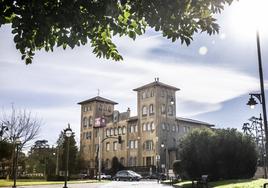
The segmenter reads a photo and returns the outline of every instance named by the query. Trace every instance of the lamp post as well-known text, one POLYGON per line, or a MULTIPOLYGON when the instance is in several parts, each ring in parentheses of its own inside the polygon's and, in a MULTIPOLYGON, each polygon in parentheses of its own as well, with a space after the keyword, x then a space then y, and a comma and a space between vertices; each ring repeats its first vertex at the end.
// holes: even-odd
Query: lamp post
POLYGON ((16 138, 15 143, 15 149, 14 147, 15 153, 14 151, 15 156, 13 162, 13 184, 12 188, 16 188, 17 171, 18 161, 19 145, 20 147, 21 142, 19 138, 16 138))
MULTIPOLYGON (((263 117, 264 122, 263 123, 264 125, 265 139, 268 139, 268 129, 267 122, 266 105, 265 98, 264 83, 263 76, 262 63, 261 54, 260 41, 259 32, 257 29, 256 35, 257 47, 258 61, 259 75, 260 79, 260 83, 261 93, 252 93, 250 94, 250 98, 247 104, 254 108, 254 104, 255 105, 258 103, 254 99, 253 97, 257 98, 262 105, 263 117)), ((265 143, 265 153, 267 154, 268 149, 268 145, 266 141, 265 143)), ((268 160, 266 159, 265 159, 266 161, 268 160)), ((267 178, 266 176, 265 178, 267 178)))
POLYGON ((166 175, 167 179, 169 174, 168 173, 168 166, 167 168, 168 162, 168 156, 169 158, 168 154, 168 150, 167 145, 165 147, 165 145, 162 141, 161 146, 161 148, 166 148, 164 149, 165 151, 165 167, 166 175))
POLYGON ((70 124, 68 124, 68 129, 67 127, 64 131, 65 136, 67 139, 67 144, 66 142, 67 147, 66 152, 66 161, 65 176, 65 180, 63 188, 68 188, 67 185, 67 181, 69 173, 68 172, 69 155, 69 140, 71 139, 69 139, 72 135, 73 133, 71 127, 70 129, 70 124))

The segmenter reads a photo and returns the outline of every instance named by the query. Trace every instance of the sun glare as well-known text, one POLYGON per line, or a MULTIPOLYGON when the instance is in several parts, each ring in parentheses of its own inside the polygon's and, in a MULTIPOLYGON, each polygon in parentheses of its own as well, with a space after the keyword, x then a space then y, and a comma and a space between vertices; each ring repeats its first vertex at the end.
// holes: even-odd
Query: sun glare
POLYGON ((268 14, 267 7, 268 9, 268 0, 240 0, 234 4, 234 8, 231 14, 230 18, 231 26, 230 26, 233 31, 239 35, 245 37, 250 36, 254 36, 254 33, 255 35, 257 29, 263 34, 267 35, 268 33, 268 26, 267 22, 268 14))

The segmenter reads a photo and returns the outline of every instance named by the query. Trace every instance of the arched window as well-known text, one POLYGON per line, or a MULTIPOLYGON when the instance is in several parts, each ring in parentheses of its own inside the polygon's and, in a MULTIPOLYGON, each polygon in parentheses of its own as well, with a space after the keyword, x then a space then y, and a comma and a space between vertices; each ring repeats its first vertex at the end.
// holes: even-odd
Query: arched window
POLYGON ((88 124, 88 121, 86 117, 84 117, 83 120, 83 127, 86 128, 88 124))
POLYGON ((110 151, 110 143, 108 141, 106 144, 106 151, 110 151))
POLYGON ((113 136, 114 134, 114 129, 112 127, 110 130, 110 136, 113 136))
POLYGON ((109 137, 110 135, 110 129, 106 129, 106 136, 109 137))
POLYGON ((126 127, 124 126, 123 125, 122 134, 126 134, 126 127))
POLYGON ((120 127, 118 127, 118 134, 121 135, 122 133, 122 128, 120 127))
POLYGON ((165 104, 162 104, 161 107, 161 113, 164 114, 165 114, 166 110, 166 108, 165 104))
POLYGON ((149 123, 146 123, 146 130, 149 131, 151 130, 151 127, 149 123))
POLYGON ((175 132, 175 125, 173 123, 172 127, 172 131, 175 132))
POLYGON ((89 124, 89 126, 92 126, 93 122, 91 115, 88 120, 89 124))
POLYGON ((152 89, 150 93, 150 97, 153 97, 154 95, 154 90, 152 89))
POLYGON ((147 115, 147 108, 148 107, 144 106, 142 108, 142 115, 147 115))
POLYGON ((154 113, 154 109, 153 104, 150 104, 149 109, 149 113, 152 114, 154 113))
POLYGON ((146 124, 144 122, 143 127, 143 131, 146 131, 146 124))
POLYGON ((120 163, 123 165, 125 165, 125 158, 123 157, 120 158, 120 163))
POLYGON ((166 124, 166 128, 168 132, 170 129, 170 125, 168 124, 166 124))
POLYGON ((134 125, 130 125, 130 132, 133 133, 134 131, 134 125))
POLYGON ((151 130, 155 130, 155 127, 154 122, 151 122, 151 130))
POLYGON ((137 123, 134 127, 134 131, 137 132, 138 132, 138 127, 137 123))
POLYGON ((118 134, 118 129, 116 128, 114 128, 114 136, 117 136, 118 134))

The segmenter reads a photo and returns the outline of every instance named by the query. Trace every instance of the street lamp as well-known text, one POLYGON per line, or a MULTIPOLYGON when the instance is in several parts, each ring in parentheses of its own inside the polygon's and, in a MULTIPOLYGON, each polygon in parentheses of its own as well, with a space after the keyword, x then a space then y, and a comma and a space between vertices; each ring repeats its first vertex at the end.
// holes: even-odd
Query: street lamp
POLYGON ((20 147, 21 143, 21 142, 19 138, 17 137, 15 141, 15 149, 14 147, 15 153, 14 151, 15 156, 13 160, 13 184, 12 188, 16 188, 17 171, 18 161, 19 145, 20 147))
MULTIPOLYGON (((268 131, 267 120, 266 107, 265 98, 264 83, 263 76, 262 63, 261 54, 260 41, 259 32, 257 29, 256 34, 257 49, 258 57, 258 65, 259 71, 260 83, 261 93, 259 94, 250 94, 250 96, 251 96, 249 101, 247 104, 251 106, 253 106, 257 104, 253 97, 257 98, 262 106, 264 122, 264 126, 265 138, 268 139, 268 131)), ((268 145, 266 141, 265 143, 265 152, 267 155, 268 151, 268 145)), ((266 176, 265 178, 267 178, 266 176)))
POLYGON ((164 151, 165 149, 165 166, 166 176, 168 179, 168 166, 167 168, 168 162, 168 156, 169 158, 168 153, 168 148, 166 148, 164 147, 168 147, 166 146, 165 145, 162 141, 161 146, 161 148, 165 148, 164 151))
POLYGON ((66 155, 66 161, 65 176, 65 182, 63 188, 68 188, 67 185, 67 181, 69 173, 68 172, 69 155, 69 140, 71 139, 69 139, 72 135, 73 133, 71 127, 70 129, 70 124, 68 124, 68 129, 67 127, 64 131, 64 133, 67 139, 67 143, 65 144, 67 144, 66 155))

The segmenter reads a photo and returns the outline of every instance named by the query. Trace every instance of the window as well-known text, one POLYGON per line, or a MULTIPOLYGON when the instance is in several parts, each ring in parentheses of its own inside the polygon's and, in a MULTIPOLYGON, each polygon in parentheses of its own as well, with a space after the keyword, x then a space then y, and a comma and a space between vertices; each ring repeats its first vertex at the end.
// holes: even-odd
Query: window
POLYGON ((120 127, 118 127, 118 134, 121 135, 122 133, 122 128, 120 127))
POLYGON ((93 122, 93 120, 91 116, 90 116, 88 120, 89 124, 89 126, 92 126, 93 122))
POLYGON ((147 108, 148 107, 144 106, 142 108, 142 114, 143 116, 147 115, 147 108))
POLYGON ((132 149, 134 148, 134 140, 130 140, 129 143, 129 148, 132 149))
POLYGON ((153 104, 150 104, 149 108, 149 112, 150 114, 154 114, 154 109, 153 104))
POLYGON ((86 139, 91 139, 91 132, 86 132, 86 139))
POLYGON ((155 130, 155 127, 154 122, 151 122, 151 130, 155 130))
POLYGON ((179 132, 179 125, 177 125, 176 128, 177 128, 177 132, 179 132))
POLYGON ((114 134, 114 129, 112 127, 110 130, 110 136, 113 136, 114 134))
POLYGON ((106 169, 110 168, 110 160, 108 159, 106 159, 105 163, 105 167, 106 169))
POLYGON ((163 122, 162 124, 162 129, 165 130, 166 128, 165 124, 163 122))
POLYGON ((172 131, 175 132, 175 125, 172 125, 172 131))
POLYGON ((106 136, 109 137, 110 135, 110 129, 106 129, 106 136))
POLYGON ((165 104, 162 104, 161 107, 161 113, 164 114, 165 114, 166 110, 166 108, 165 104))
POLYGON ((185 125, 183 128, 184 133, 187 133, 187 127, 185 125))
POLYGON ((154 95, 154 90, 152 89, 150 93, 150 97, 153 97, 154 95))
POLYGON ((144 92, 146 91, 142 92, 142 99, 145 99, 146 97, 146 92, 144 92))
POLYGON ((110 143, 108 141, 106 144, 106 151, 110 151, 110 143))
POLYGON ((168 113, 171 117, 173 114, 173 105, 169 105, 168 109, 168 113))
POLYGON ((166 124, 166 128, 168 132, 170 129, 170 125, 168 124, 166 124))
POLYGON ((134 143, 134 148, 136 148, 137 150, 138 146, 138 140, 135 140, 134 143))
POLYGON ((134 125, 130 125, 130 132, 133 133, 134 131, 134 125))
POLYGON ((146 123, 146 130, 149 131, 151 130, 150 124, 148 123, 146 123))
POLYGON ((143 131, 146 131, 146 124, 144 122, 143 127, 143 131))
POLYGON ((143 149, 150 151, 148 150, 153 150, 153 141, 151 140, 147 140, 145 143, 145 148, 143 149))
POLYGON ((86 128, 88 123, 87 118, 85 116, 83 119, 83 127, 86 128))
POLYGON ((124 157, 121 157, 120 159, 120 163, 123 165, 125 165, 125 161, 124 157))
POLYGON ((163 88, 161 91, 161 97, 164 97, 165 96, 165 92, 163 88))
POLYGON ((122 134, 125 134, 126 132, 126 127, 124 126, 123 125, 122 134))
POLYGON ((113 142, 113 150, 116 151, 117 149, 117 141, 113 142))
POLYGON ((87 107, 85 105, 83 108, 84 113, 85 112, 87 111, 87 107))
POLYGON ((114 136, 117 136, 118 132, 118 129, 116 128, 114 128, 114 136))
POLYGON ((138 132, 138 125, 134 125, 134 132, 138 132))

